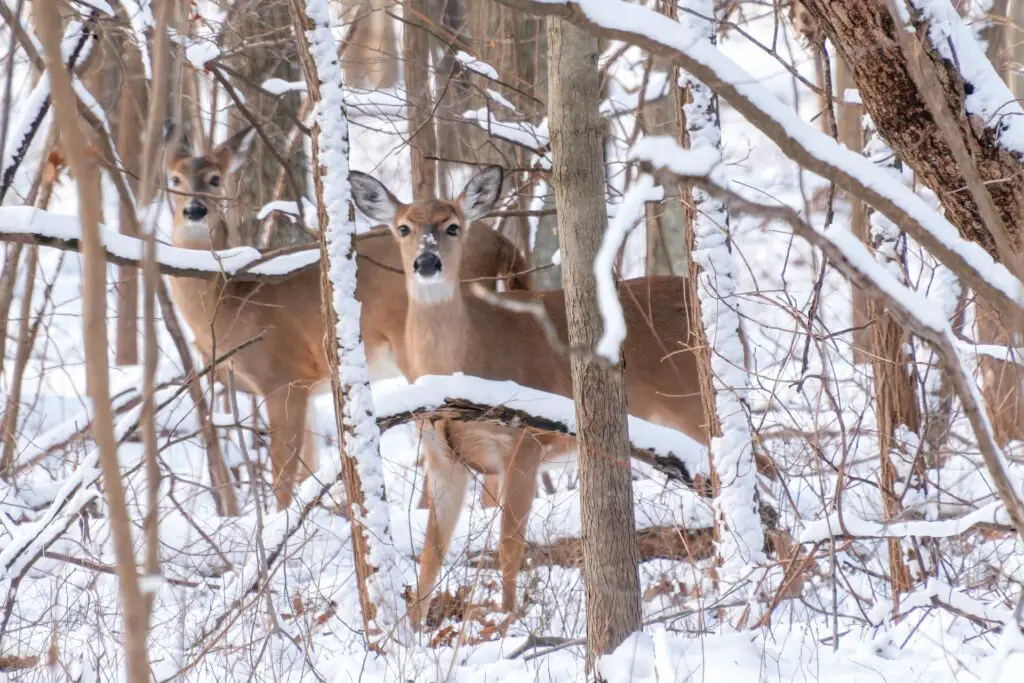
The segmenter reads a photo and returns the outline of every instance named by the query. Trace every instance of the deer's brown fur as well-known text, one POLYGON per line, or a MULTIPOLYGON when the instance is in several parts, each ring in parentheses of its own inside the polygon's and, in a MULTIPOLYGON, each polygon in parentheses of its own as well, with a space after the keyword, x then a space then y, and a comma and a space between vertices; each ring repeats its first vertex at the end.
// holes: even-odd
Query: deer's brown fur
MULTIPOLYGON (((426 374, 464 374, 495 380, 510 380, 525 386, 569 397, 573 395, 568 357, 554 349, 534 316, 514 313, 464 293, 454 285, 461 278, 459 263, 475 232, 462 227, 490 209, 500 194, 502 171, 492 166, 473 177, 458 200, 402 204, 377 181, 362 174, 353 175, 353 193, 357 206, 372 219, 390 222, 400 246, 409 302, 405 320, 406 353, 399 361, 403 372, 411 381, 426 374)), ((513 611, 516 600, 515 582, 524 549, 525 527, 534 495, 540 462, 567 448, 565 436, 462 422, 421 424, 431 501, 425 544, 420 560, 417 601, 411 608, 414 621, 425 610, 460 512, 468 483, 469 471, 503 477, 500 498, 503 507, 499 555, 503 578, 503 609, 513 611)), ((684 280, 672 277, 649 277, 622 282, 621 292, 628 333, 622 349, 630 414, 683 432, 702 443, 706 442, 695 355, 679 343, 687 338, 689 321, 684 280)), ((568 337, 564 291, 508 292, 497 295, 507 302, 532 302, 541 305, 563 341, 568 337)))
MULTIPOLYGON (((245 389, 264 398, 271 432, 270 449, 274 487, 280 509, 290 504, 294 486, 315 468, 315 458, 307 432, 307 410, 313 390, 328 378, 322 308, 320 268, 307 268, 284 280, 272 282, 229 282, 217 275, 206 278, 172 278, 173 299, 195 335, 195 344, 207 360, 266 331, 265 339, 233 355, 228 362, 245 389)), ((356 295, 362 304, 361 330, 372 377, 396 375, 391 357, 403 358, 406 306, 401 273, 401 263, 397 248, 384 227, 356 236, 358 258, 356 295)), ((168 174, 175 219, 172 240, 177 247, 207 250, 223 247, 225 214, 224 177, 245 151, 245 130, 205 155, 193 158, 186 150, 169 157, 168 174), (196 203, 206 212, 200 220, 188 220, 186 211, 197 217, 196 203)), ((525 261, 509 241, 482 225, 466 248, 465 276, 486 277, 525 272, 525 261)), ((527 276, 512 277, 509 287, 528 287, 527 276)))

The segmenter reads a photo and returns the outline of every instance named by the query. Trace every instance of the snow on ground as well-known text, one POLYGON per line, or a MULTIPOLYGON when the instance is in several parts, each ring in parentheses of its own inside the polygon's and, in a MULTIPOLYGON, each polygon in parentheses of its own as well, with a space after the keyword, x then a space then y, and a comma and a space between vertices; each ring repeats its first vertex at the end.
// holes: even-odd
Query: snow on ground
MULTIPOLYGON (((155 598, 150 646, 156 680, 269 680, 541 682, 584 681, 582 646, 520 650, 529 635, 579 639, 586 633, 581 572, 560 566, 534 566, 518 578, 524 613, 502 639, 485 626, 497 617, 446 623, 440 630, 412 636, 381 657, 368 652, 361 634, 348 523, 327 505, 315 511, 285 546, 285 560, 274 567, 269 590, 243 596, 240 608, 225 589, 258 550, 254 494, 244 476, 238 492, 244 515, 231 521, 216 516, 191 406, 186 397, 161 413, 164 478, 160 528, 165 582, 152 588, 155 598)), ((609 681, 673 681, 1011 681, 1024 658, 997 621, 1011 609, 1024 572, 1021 550, 1013 539, 967 535, 949 542, 938 582, 905 599, 905 613, 892 620, 884 542, 842 540, 816 564, 799 599, 779 601, 767 624, 739 632, 717 620, 708 565, 660 559, 641 565, 646 629, 598 664, 609 681), (946 601, 974 618, 959 616, 937 604, 946 601)), ((845 464, 844 522, 874 533, 879 509, 870 368, 852 364, 850 286, 830 268, 822 279, 818 338, 805 349, 806 314, 821 259, 777 224, 744 217, 733 222, 734 250, 753 365, 751 407, 764 446, 787 473, 784 486, 762 481, 762 499, 781 510, 780 526, 816 542, 834 533, 839 514, 830 509, 839 465, 845 464)), ((116 578, 101 567, 113 565, 107 521, 94 502, 20 580, 0 574, 0 593, 11 611, 0 637, 0 656, 53 656, 57 668, 0 674, 0 680, 115 680, 121 653, 116 578)), ((41 281, 54 283, 36 350, 26 372, 17 462, 27 465, 10 486, 0 485, 0 549, 41 513, 92 447, 76 430, 87 416, 79 313, 80 259, 76 254, 39 250, 41 281)), ((761 134, 725 106, 723 156, 733 179, 802 211, 821 224, 827 184, 787 161, 761 134)), ((410 196, 400 94, 352 92, 351 167, 372 173, 405 200, 410 196)), ((381 435, 392 532, 402 580, 413 585, 427 514, 416 507, 422 487, 413 428, 402 425, 381 435)), ((904 502, 922 513, 925 524, 950 515, 986 518, 995 498, 963 419, 956 419, 947 461, 931 474, 943 484, 904 502)), ((445 591, 470 588, 469 602, 484 604, 500 596, 499 576, 480 551, 497 547, 497 510, 480 507, 480 482, 474 481, 442 578, 445 591)), ((529 523, 528 540, 539 544, 580 535, 574 467, 552 469, 555 493, 540 492, 529 523)), ((644 474, 635 483, 639 524, 709 524, 711 510, 691 493, 644 474)), ((785 69, 733 34, 721 48, 807 121, 818 115, 816 99, 794 85, 785 69)), ((120 452, 133 502, 146 500, 140 443, 128 442, 120 452)), ((225 433, 225 455, 234 466, 266 453, 260 435, 247 431, 241 444, 233 430, 225 433)), ((316 408, 325 455, 335 449, 330 398, 320 397, 316 408)), ((912 247, 911 282, 940 286, 941 274, 912 247)), ((139 387, 139 367, 111 369, 112 392, 128 396, 139 387)), ((170 381, 180 374, 180 363, 164 334, 159 379, 170 381)), ((811 79, 814 66, 783 32, 780 48, 811 79)), ((52 209, 70 215, 76 211, 73 187, 63 180, 52 209)), ((399 379, 374 386, 375 399, 384 403, 404 388, 399 379)), ((622 128, 630 129, 628 88, 615 88, 622 128)), ((771 42, 771 16, 749 26, 755 37, 771 42)), ((265 514, 263 538, 284 522, 288 512, 265 514)), ((116 230, 116 196, 107 188, 105 217, 116 230)), ((23 284, 19 281, 9 334, 16 334, 23 284)), ((849 208, 840 194, 835 222, 849 223, 849 208)), ((642 229, 627 241, 627 249, 643 251, 642 229)), ((252 402, 242 400, 242 424, 251 424, 252 402)), ((42 285, 36 285, 32 313, 43 307, 42 285)), ((117 271, 111 267, 111 304, 115 301, 117 271)), ((0 394, 7 395, 10 372, 4 372, 0 394)), ((271 83, 269 89, 294 89, 292 84, 271 83)))

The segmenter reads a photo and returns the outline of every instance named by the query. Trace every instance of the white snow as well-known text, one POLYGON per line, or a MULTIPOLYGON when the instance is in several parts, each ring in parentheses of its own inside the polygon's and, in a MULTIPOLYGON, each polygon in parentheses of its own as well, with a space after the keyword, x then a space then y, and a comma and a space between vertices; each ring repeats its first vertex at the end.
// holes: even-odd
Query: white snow
POLYGON ((492 66, 461 50, 456 53, 456 59, 467 69, 488 79, 496 81, 499 80, 499 75, 496 69, 492 66))
POLYGON ((622 307, 618 295, 616 275, 614 271, 615 260, 623 241, 636 222, 642 217, 645 205, 654 188, 653 179, 647 175, 641 175, 627 192, 613 219, 606 230, 593 265, 597 288, 597 300, 603 328, 602 335, 595 348, 595 353, 614 365, 619 363, 621 345, 626 336, 626 325, 622 307))
POLYGON ((288 92, 306 92, 307 87, 305 81, 288 81, 278 78, 271 78, 264 81, 261 85, 262 89, 274 95, 281 95, 288 92))

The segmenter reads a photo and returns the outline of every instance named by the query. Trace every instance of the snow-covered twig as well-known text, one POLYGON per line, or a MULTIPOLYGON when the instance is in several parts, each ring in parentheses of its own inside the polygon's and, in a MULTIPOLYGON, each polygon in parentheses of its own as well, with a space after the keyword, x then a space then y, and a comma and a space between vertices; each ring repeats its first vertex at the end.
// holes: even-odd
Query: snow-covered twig
MULTIPOLYGON (((18 123, 12 130, 5 150, 1 150, 0 167, 0 202, 2 202, 7 192, 12 185, 19 167, 24 160, 35 137, 38 133, 51 103, 49 78, 45 73, 34 88, 18 123)), ((85 61, 93 46, 94 21, 98 12, 94 9, 85 22, 71 21, 66 29, 62 43, 62 50, 69 73, 73 74, 77 64, 85 61)), ((33 46, 37 52, 38 46, 33 46)))
POLYGON ((1003 526, 1007 523, 1004 506, 1000 503, 993 503, 958 518, 931 521, 919 520, 878 522, 864 519, 850 510, 832 512, 827 517, 807 523, 799 538, 800 543, 813 543, 818 541, 836 538, 894 538, 909 537, 932 538, 948 538, 961 535, 980 525, 990 525, 1003 526))
POLYGON ((613 365, 619 362, 621 345, 626 336, 626 325, 621 303, 618 297, 617 284, 614 271, 616 257, 628 233, 643 215, 646 202, 658 200, 662 197, 651 197, 655 190, 653 178, 645 174, 639 177, 626 193, 606 231, 593 265, 597 288, 597 299, 603 327, 602 336, 594 349, 597 354, 613 365))

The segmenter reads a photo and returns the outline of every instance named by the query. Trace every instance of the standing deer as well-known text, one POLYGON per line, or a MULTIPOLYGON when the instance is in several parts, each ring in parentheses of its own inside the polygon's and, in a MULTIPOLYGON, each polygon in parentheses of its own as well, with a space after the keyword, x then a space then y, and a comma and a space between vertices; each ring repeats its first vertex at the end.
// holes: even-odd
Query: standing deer
MULTIPOLYGON (((351 174, 354 202, 368 218, 390 225, 400 247, 408 302, 405 319, 406 354, 398 362, 409 381, 430 374, 459 373, 495 380, 510 380, 529 387, 569 397, 573 394, 568 358, 554 349, 535 317, 515 314, 464 293, 459 286, 462 253, 474 239, 476 228, 468 229, 473 221, 488 213, 500 196, 504 170, 494 165, 475 174, 456 201, 422 201, 404 205, 377 180, 360 172, 351 174)), ((546 459, 562 453, 568 445, 566 437, 533 430, 465 422, 422 424, 430 503, 425 543, 421 556, 416 601, 410 608, 410 616, 417 624, 426 609, 462 507, 470 471, 500 477, 501 526, 499 560, 502 576, 502 608, 512 613, 516 602, 516 579, 524 551, 525 527, 535 493, 538 467, 546 459)), ((677 345, 688 336, 689 317, 684 280, 673 277, 647 277, 621 283, 628 334, 623 346, 627 395, 631 414, 682 432, 706 445, 704 418, 694 353, 677 345)), ((564 291, 501 293, 499 298, 513 302, 539 302, 562 339, 568 338, 564 291)))
MULTIPOLYGON (((313 391, 329 378, 324 346, 326 335, 321 314, 321 267, 309 267, 276 282, 238 282, 215 275, 199 278, 173 277, 171 285, 174 302, 194 333, 196 346, 207 360, 266 331, 265 339, 234 354, 228 362, 245 390, 264 397, 271 434, 270 447, 273 484, 280 510, 290 505, 294 486, 317 467, 311 439, 307 439, 307 411, 313 391)), ((174 214, 172 241, 175 246, 208 251, 224 247, 226 237, 224 180, 245 158, 251 131, 241 131, 203 156, 193 156, 185 145, 169 155, 167 169, 174 214)), ((361 329, 372 379, 397 375, 395 359, 404 357, 405 300, 398 251, 385 226, 356 236, 358 264, 356 297, 362 302, 361 329)), ((482 225, 467 246, 463 268, 468 278, 508 276, 510 288, 525 288, 528 282, 521 274, 527 268, 516 247, 497 233, 482 225)))

